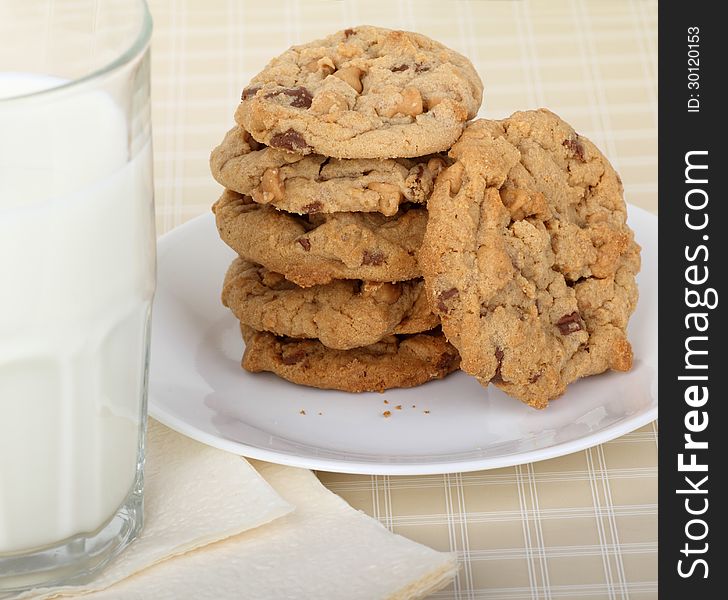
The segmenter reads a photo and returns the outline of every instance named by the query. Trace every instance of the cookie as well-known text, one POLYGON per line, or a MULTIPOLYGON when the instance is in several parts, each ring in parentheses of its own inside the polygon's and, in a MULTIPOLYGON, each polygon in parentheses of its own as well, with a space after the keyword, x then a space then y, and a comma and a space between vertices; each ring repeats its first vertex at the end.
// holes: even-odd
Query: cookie
POLYGON ((421 34, 361 25, 338 32, 324 39, 293 47, 271 61, 245 88, 235 118, 256 140, 269 146, 300 154, 318 154, 338 158, 373 158, 418 157, 446 150, 457 140, 466 121, 476 115, 482 100, 482 82, 468 59, 421 34))
POLYGON ((255 329, 296 338, 318 338, 326 347, 343 350, 375 343, 388 335, 400 333, 415 333, 429 330, 440 324, 427 303, 422 280, 415 280, 398 283, 377 283, 354 280, 337 280, 328 284, 302 288, 285 279, 282 275, 238 258, 231 265, 226 274, 222 294, 222 301, 242 323, 255 329))
POLYGON ((553 113, 543 110, 516 113, 502 121, 477 120, 468 126, 449 154, 456 162, 439 176, 428 205, 430 217, 420 256, 430 303, 441 318, 443 331, 462 355, 462 369, 478 378, 484 386, 492 382, 511 395, 539 409, 561 394, 572 380, 612 369, 624 372, 632 367, 632 350, 626 334, 627 323, 638 299, 635 277, 640 265, 639 249, 627 224, 621 179, 598 149, 553 113))
POLYGON ((381 392, 390 388, 413 387, 435 379, 440 379, 458 368, 459 360, 457 352, 440 332, 431 332, 408 336, 391 336, 369 346, 347 350, 337 350, 328 348, 316 340, 303 340, 276 336, 267 332, 258 332, 241 324, 245 346, 242 367, 253 373, 269 371, 293 383, 324 389, 335 389, 350 392, 381 392))
POLYGON ((226 190, 213 207, 220 238, 242 257, 281 274, 303 288, 328 283, 335 279, 357 279, 381 282, 395 282, 418 278, 421 274, 416 255, 426 228, 427 210, 403 205, 396 215, 389 217, 376 213, 316 213, 300 216, 279 211, 270 206, 257 204, 248 197, 226 190))
POLYGON ((228 132, 220 145, 213 150, 210 159, 211 171, 216 180, 227 188, 251 197, 258 203, 268 204, 285 211, 300 214, 315 212, 379 212, 388 216, 395 215, 403 202, 425 203, 431 192, 435 177, 446 164, 447 156, 436 155, 415 159, 332 159, 316 154, 304 156, 268 147, 258 143, 240 126, 228 132))

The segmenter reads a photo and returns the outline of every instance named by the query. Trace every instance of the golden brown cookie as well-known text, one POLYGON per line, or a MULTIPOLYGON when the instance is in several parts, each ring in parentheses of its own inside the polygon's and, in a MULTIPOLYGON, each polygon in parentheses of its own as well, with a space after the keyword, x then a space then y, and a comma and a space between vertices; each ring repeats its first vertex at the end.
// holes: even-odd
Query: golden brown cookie
POLYGON ((304 156, 268 147, 258 143, 240 126, 228 132, 220 145, 213 150, 210 159, 211 172, 217 181, 227 188, 251 197, 258 203, 271 205, 282 210, 298 214, 344 212, 378 212, 388 216, 396 214, 401 203, 425 203, 431 192, 435 177, 446 164, 447 156, 435 155, 414 159, 334 159, 315 154, 304 156))
POLYGON ((543 110, 519 112, 501 121, 478 120, 469 125, 449 154, 456 162, 439 176, 429 203, 430 218, 420 257, 432 310, 440 315, 444 332, 462 356, 462 369, 478 378, 484 386, 492 382, 511 395, 539 409, 562 393, 573 380, 610 369, 625 371, 632 367, 632 350, 626 334, 627 323, 638 299, 635 277, 640 265, 639 249, 626 222, 626 210, 620 178, 596 147, 553 113, 543 110))
POLYGON ((337 158, 383 158, 423 156, 448 149, 461 133, 465 122, 477 114, 482 98, 482 82, 468 59, 421 34, 369 26, 359 26, 338 32, 326 38, 291 48, 270 62, 246 87, 235 118, 258 141, 272 147, 300 154, 314 153, 337 158))
POLYGON ((434 379, 440 379, 458 368, 459 360, 457 351, 448 343, 440 332, 431 332, 407 336, 390 336, 372 345, 348 350, 336 350, 326 347, 317 340, 303 340, 276 336, 266 332, 258 332, 241 324, 241 329, 246 346, 242 362, 242 367, 251 372, 270 371, 291 382, 322 389, 334 389, 351 392, 381 392, 388 389, 402 387, 413 387, 434 379))
POLYGON ((328 284, 302 288, 287 280, 279 274, 239 258, 231 264, 226 274, 222 294, 222 301, 242 323, 255 329, 296 338, 318 338, 326 347, 343 350, 372 344, 389 335, 403 333, 418 333, 438 326, 439 321, 429 308, 421 279, 397 283, 367 282, 356 280, 336 280, 328 284))
POLYGON ((344 213, 296 215, 279 211, 270 206, 257 204, 248 198, 227 189, 213 207, 221 239, 242 257, 281 274, 301 287, 327 283, 335 279, 357 279, 381 282, 397 282, 421 277, 416 255, 426 228, 427 212, 424 208, 414 208, 404 204, 396 215, 389 217, 376 213, 344 213))

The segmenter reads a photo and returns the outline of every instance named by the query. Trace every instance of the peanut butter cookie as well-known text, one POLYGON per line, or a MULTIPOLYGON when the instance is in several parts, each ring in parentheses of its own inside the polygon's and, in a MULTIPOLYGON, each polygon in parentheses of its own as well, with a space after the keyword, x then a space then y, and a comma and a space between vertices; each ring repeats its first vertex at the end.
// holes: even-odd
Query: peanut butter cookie
POLYGON ((326 347, 343 350, 372 344, 391 334, 414 333, 430 330, 438 325, 439 321, 429 308, 421 279, 397 283, 367 282, 356 280, 337 280, 328 284, 302 288, 285 279, 282 275, 239 258, 231 264, 226 275, 222 293, 222 301, 242 323, 255 329, 296 338, 318 338, 326 347))
POLYGON ((254 78, 242 93, 242 101, 236 112, 236 119, 256 140, 269 146, 300 154, 314 153, 337 158, 383 158, 423 156, 448 149, 458 138, 466 121, 476 115, 482 100, 482 82, 468 59, 421 34, 369 26, 360 26, 338 32, 324 39, 293 47, 274 59, 254 78))
POLYGON ((484 386, 492 382, 509 394, 539 409, 564 392, 567 385, 575 379, 612 369, 624 372, 632 367, 632 350, 626 334, 627 322, 637 303, 635 276, 640 267, 639 249, 627 224, 621 179, 594 145, 549 110, 517 112, 503 121, 478 120, 469 125, 449 154, 456 162, 439 176, 429 203, 430 218, 420 256, 430 303, 441 318, 443 330, 462 356, 462 369, 478 378, 484 386))
POLYGON ((279 209, 298 214, 308 214, 312 212, 379 212, 388 216, 394 215, 403 202, 425 203, 430 195, 435 177, 446 164, 447 156, 436 155, 415 159, 332 159, 316 154, 305 156, 268 147, 258 143, 240 126, 228 132, 220 145, 213 150, 210 159, 211 171, 216 180, 227 188, 251 197, 258 203, 269 204, 279 209))
POLYGON ((276 336, 266 332, 258 332, 241 324, 241 329, 246 346, 242 362, 242 367, 251 372, 270 371, 291 382, 322 389, 335 389, 350 392, 381 392, 388 389, 402 387, 413 387, 435 379, 440 379, 458 369, 459 359, 457 351, 447 342, 442 334, 434 331, 410 336, 390 336, 372 345, 348 350, 336 350, 326 347, 317 340, 303 340, 276 336))
POLYGON ((381 282, 395 282, 418 278, 421 274, 416 255, 423 237, 427 220, 427 210, 403 205, 396 215, 389 217, 376 213, 313 213, 303 216, 282 212, 270 206, 255 203, 248 197, 226 190, 213 207, 220 238, 242 257, 281 274, 303 288, 328 283, 335 279, 357 279, 381 282))

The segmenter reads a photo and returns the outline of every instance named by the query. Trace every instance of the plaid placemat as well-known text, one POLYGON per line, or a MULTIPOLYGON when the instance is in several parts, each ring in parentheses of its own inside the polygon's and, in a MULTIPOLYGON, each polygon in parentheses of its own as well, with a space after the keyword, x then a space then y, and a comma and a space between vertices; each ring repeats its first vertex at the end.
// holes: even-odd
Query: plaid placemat
MULTIPOLYGON (((322 1, 150 0, 155 26, 153 41, 153 98, 157 223, 160 234, 208 210, 221 191, 208 172, 208 154, 234 122, 232 116, 245 83, 272 57, 292 44, 307 41, 345 27, 365 23, 420 31, 470 56, 486 84, 482 117, 501 118, 516 110, 545 106, 559 114, 604 151, 623 178, 627 201, 657 213, 657 0, 550 1, 386 1, 346 2, 322 1)), ((374 516, 392 530, 438 549, 457 551, 462 567, 453 586, 432 596, 441 599, 642 599, 657 598, 657 429, 653 424, 602 446, 544 462, 475 473, 409 477, 363 476, 320 473, 321 481, 356 507, 374 516)))

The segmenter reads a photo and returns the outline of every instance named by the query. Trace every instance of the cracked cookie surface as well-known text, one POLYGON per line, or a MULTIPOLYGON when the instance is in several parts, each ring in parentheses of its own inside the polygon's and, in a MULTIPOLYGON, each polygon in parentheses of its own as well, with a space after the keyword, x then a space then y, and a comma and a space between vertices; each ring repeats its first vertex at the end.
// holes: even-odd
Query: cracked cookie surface
POLYGON ((242 323, 255 329, 293 338, 316 338, 326 347, 343 350, 372 344, 391 334, 413 334, 438 327, 439 321, 429 308, 421 279, 399 283, 367 282, 356 280, 337 280, 328 284, 305 288, 297 286, 280 275, 263 267, 237 258, 229 267, 223 284, 222 301, 242 323))
POLYGON ((519 112, 502 121, 478 120, 469 125, 449 154, 456 162, 439 176, 429 203, 430 217, 420 257, 431 307, 441 317, 443 330, 462 356, 462 368, 487 386, 489 382, 536 408, 543 408, 575 379, 612 369, 624 372, 632 367, 632 350, 626 334, 627 322, 636 305, 638 295, 635 278, 640 266, 639 249, 626 222, 626 211, 621 180, 607 160, 592 143, 551 112, 543 110, 519 112))
POLYGON ((423 156, 445 150, 457 140, 466 121, 476 115, 482 100, 482 82, 470 61, 460 54, 421 34, 369 26, 359 26, 338 32, 323 39, 292 47, 269 63, 245 88, 235 118, 256 140, 269 146, 301 154, 314 153, 337 158, 382 158, 423 156))
POLYGON ((350 392, 381 392, 388 389, 402 387, 413 387, 435 379, 440 379, 458 369, 459 357, 454 347, 448 343, 441 332, 436 331, 408 336, 390 336, 372 345, 348 350, 337 350, 326 347, 317 340, 303 340, 276 336, 267 332, 259 332, 241 324, 241 330, 245 344, 242 367, 253 373, 268 371, 294 383, 324 389, 334 389, 350 392))
POLYGON ((300 216, 279 211, 270 206, 257 204, 249 198, 226 189, 213 207, 219 234, 223 241, 242 257, 283 275, 289 280, 303 287, 328 283, 335 279, 357 279, 381 282, 395 282, 415 279, 421 276, 417 255, 427 223, 427 211, 423 208, 413 208, 404 204, 396 215, 389 217, 376 213, 316 213, 300 216))
POLYGON ((300 214, 315 212, 379 212, 388 216, 395 215, 403 202, 426 203, 432 190, 435 177, 447 163, 446 155, 434 155, 413 159, 334 159, 315 154, 305 156, 265 146, 257 142, 241 127, 235 127, 228 132, 220 145, 213 150, 210 159, 211 171, 216 180, 225 187, 250 197, 258 203, 268 204, 285 211, 300 214))

